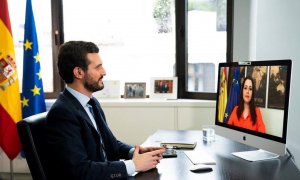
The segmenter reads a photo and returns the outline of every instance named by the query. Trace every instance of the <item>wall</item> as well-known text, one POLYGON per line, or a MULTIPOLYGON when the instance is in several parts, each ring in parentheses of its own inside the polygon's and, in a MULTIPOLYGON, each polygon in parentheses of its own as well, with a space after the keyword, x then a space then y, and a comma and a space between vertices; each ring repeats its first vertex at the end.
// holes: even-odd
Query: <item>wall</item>
POLYGON ((234 41, 233 58, 235 61, 242 60, 257 60, 280 59, 292 59, 292 76, 288 123, 287 142, 287 146, 294 156, 296 165, 300 168, 300 143, 299 139, 300 135, 299 127, 300 127, 299 113, 297 113, 300 96, 298 92, 300 91, 300 81, 296 79, 300 74, 300 23, 299 19, 300 15, 300 0, 251 0, 247 1, 241 0, 235 0, 234 3, 234 41), (245 18, 247 21, 247 15, 256 19, 245 22, 245 18))
POLYGON ((268 134, 271 134, 277 136, 281 136, 283 131, 283 127, 282 129, 283 123, 284 111, 282 110, 274 109, 260 108, 261 110, 262 116, 265 118, 263 118, 266 128, 268 134), (278 122, 275 124, 271 122, 275 122, 273 121, 278 122))
POLYGON ((102 106, 105 112, 107 121, 111 129, 117 138, 132 145, 143 143, 149 136, 159 129, 165 129, 182 130, 193 129, 200 130, 203 125, 214 124, 215 110, 215 101, 187 100, 131 100, 111 101, 99 100, 102 101, 102 106))

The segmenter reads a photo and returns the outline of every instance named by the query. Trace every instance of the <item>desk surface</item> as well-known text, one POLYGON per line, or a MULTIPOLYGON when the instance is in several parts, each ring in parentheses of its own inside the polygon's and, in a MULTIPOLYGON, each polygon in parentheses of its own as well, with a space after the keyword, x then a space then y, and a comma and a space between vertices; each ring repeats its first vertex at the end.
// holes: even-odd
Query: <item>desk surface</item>
POLYGON ((231 155, 232 152, 250 150, 255 150, 251 147, 216 135, 216 141, 209 143, 202 141, 202 135, 201 131, 186 131, 164 130, 158 130, 146 140, 143 145, 148 146, 158 145, 162 142, 167 141, 184 141, 182 140, 191 141, 197 141, 197 147, 193 150, 199 150, 204 151, 216 160, 216 165, 211 165, 213 172, 198 173, 194 173, 188 170, 192 163, 184 153, 183 150, 177 150, 178 156, 177 158, 166 158, 161 161, 157 168, 144 173, 140 173, 129 179, 160 179, 164 180, 179 179, 183 179, 187 180, 192 179, 210 179, 235 180, 235 179, 239 180, 243 179, 248 180, 258 180, 287 179, 291 180, 300 179, 300 172, 289 157, 287 155, 271 160, 252 162, 247 161, 231 155))

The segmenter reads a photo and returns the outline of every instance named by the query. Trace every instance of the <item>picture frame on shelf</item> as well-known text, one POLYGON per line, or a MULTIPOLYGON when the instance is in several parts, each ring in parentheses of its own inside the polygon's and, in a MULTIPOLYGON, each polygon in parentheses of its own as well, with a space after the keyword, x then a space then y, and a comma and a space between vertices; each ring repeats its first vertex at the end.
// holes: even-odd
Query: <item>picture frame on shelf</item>
POLYGON ((285 96, 286 86, 286 82, 285 80, 287 76, 287 68, 284 66, 272 66, 269 71, 269 75, 268 98, 268 104, 267 102, 268 108, 277 109, 283 110, 285 105, 285 101, 286 97, 285 96))
POLYGON ((125 82, 124 89, 124 98, 146 98, 146 83, 144 82, 125 82))
POLYGON ((150 92, 150 98, 157 99, 177 99, 177 77, 153 77, 152 79, 151 77, 150 92))
POLYGON ((121 96, 120 85, 120 81, 118 80, 104 80, 103 82, 104 86, 105 87, 101 90, 93 93, 93 96, 100 99, 102 98, 115 99, 120 98, 121 96))

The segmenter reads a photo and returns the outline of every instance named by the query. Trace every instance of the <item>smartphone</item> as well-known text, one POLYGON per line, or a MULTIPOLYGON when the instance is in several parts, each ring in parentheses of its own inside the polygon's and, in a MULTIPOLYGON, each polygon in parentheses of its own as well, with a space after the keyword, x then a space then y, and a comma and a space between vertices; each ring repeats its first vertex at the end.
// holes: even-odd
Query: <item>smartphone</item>
POLYGON ((177 157, 177 153, 176 150, 172 149, 166 149, 166 150, 163 154, 163 158, 166 158, 177 157))

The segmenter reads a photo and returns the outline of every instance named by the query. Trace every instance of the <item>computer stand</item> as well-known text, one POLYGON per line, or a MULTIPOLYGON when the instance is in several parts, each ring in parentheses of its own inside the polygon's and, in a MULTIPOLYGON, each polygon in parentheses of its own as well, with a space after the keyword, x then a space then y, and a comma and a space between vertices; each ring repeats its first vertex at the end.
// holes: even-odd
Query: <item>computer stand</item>
POLYGON ((251 162, 256 161, 267 160, 277 158, 280 156, 278 155, 261 149, 257 150, 249 151, 235 152, 232 153, 233 155, 251 162))

